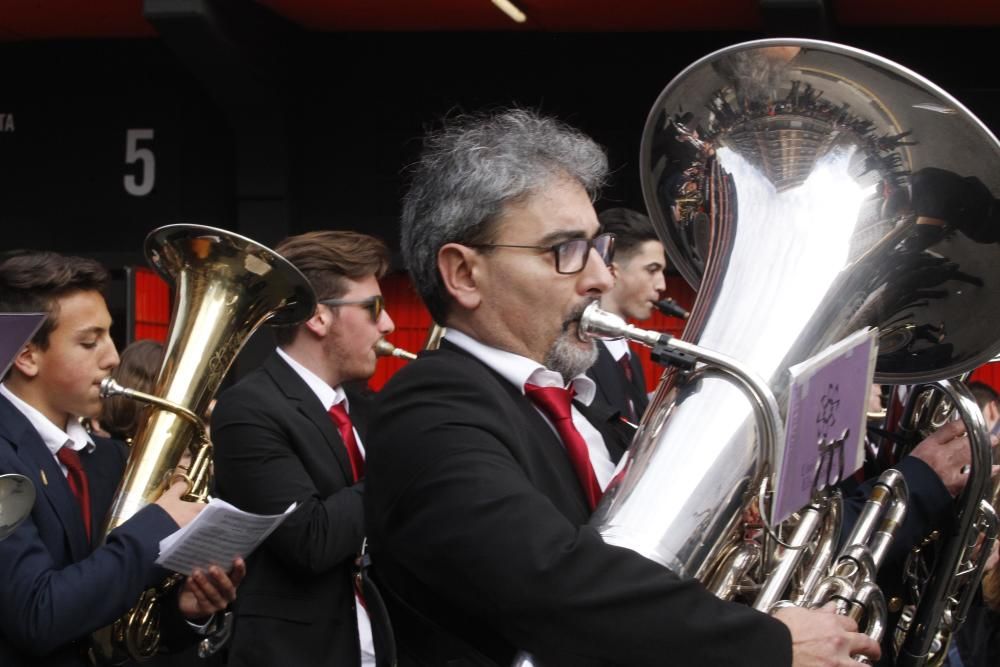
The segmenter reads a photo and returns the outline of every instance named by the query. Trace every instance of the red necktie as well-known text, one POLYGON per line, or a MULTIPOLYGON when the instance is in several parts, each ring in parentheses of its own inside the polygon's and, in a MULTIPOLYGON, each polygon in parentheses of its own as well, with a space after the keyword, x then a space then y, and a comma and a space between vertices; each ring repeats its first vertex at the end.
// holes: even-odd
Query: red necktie
MULTIPOLYGON (((634 386, 634 379, 633 370, 630 363, 630 356, 627 352, 617 361, 622 370, 629 384, 634 386)), ((634 423, 638 421, 638 416, 635 409, 635 405, 631 397, 626 397, 628 408, 628 413, 629 421, 634 423)))
POLYGON ((91 521, 89 487, 89 482, 77 453, 68 447, 64 446, 56 452, 57 459, 68 469, 67 482, 80 507, 88 541, 91 539, 91 521))
POLYGON ((525 384, 525 395, 549 417, 562 441, 585 494, 591 511, 595 509, 602 493, 591 463, 586 443, 572 421, 571 402, 575 394, 574 390, 557 387, 541 387, 530 384, 525 384))
POLYGON ((631 383, 634 381, 633 376, 633 371, 630 362, 630 357, 628 353, 625 353, 618 361, 618 363, 622 369, 625 376, 627 380, 631 383))
POLYGON ((328 412, 338 429, 347 451, 355 483, 364 477, 365 461, 355 438, 353 426, 342 401, 331 406, 328 412))

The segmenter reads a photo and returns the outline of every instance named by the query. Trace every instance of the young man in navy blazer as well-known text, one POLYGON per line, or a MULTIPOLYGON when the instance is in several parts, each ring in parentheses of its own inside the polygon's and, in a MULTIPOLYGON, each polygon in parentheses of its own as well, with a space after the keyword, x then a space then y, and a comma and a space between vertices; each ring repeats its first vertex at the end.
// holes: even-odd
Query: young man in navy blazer
MULTIPOLYGON (((664 275, 667 263, 663 244, 659 240, 649 218, 634 210, 623 208, 611 208, 601 212, 598 216, 602 232, 615 234, 615 253, 611 269, 614 280, 614 286, 601 296, 601 308, 623 318, 639 321, 649 319, 666 286, 664 275)), ((648 405, 646 382, 641 363, 624 339, 611 341, 601 341, 597 346, 597 361, 586 373, 596 382, 599 398, 619 410, 621 416, 633 424, 638 424, 648 405)))
MULTIPOLYGON (((97 418, 101 407, 99 384, 119 362, 109 331, 111 320, 102 293, 109 279, 105 270, 92 260, 42 252, 11 255, 0 262, 0 312, 46 312, 42 327, 17 355, 0 388, 0 473, 19 473, 31 479, 38 493, 31 515, 0 546, 0 665, 88 666, 86 655, 90 634, 118 619, 136 603, 144 590, 162 581, 168 573, 154 564, 160 540, 195 518, 204 506, 180 500, 187 487, 181 482, 170 487, 156 503, 146 506, 102 540, 101 528, 124 470, 127 453, 123 444, 87 434, 78 418, 97 418)), ((164 618, 184 617, 197 625, 232 602, 245 567, 238 561, 229 575, 216 566, 187 578, 164 618)), ((179 622, 172 628, 183 633, 186 625, 179 622)))

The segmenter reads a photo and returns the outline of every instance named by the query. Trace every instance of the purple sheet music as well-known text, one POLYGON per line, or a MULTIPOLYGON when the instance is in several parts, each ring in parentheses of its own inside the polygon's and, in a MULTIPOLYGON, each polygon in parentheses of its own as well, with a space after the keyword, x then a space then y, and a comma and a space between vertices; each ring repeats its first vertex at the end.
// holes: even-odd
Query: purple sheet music
POLYGON ((867 399, 873 375, 876 352, 876 329, 865 329, 855 333, 810 359, 790 368, 791 379, 786 424, 786 438, 784 452, 779 463, 779 474, 771 515, 773 523, 781 522, 806 505, 816 489, 834 485, 860 468, 863 463, 867 399))

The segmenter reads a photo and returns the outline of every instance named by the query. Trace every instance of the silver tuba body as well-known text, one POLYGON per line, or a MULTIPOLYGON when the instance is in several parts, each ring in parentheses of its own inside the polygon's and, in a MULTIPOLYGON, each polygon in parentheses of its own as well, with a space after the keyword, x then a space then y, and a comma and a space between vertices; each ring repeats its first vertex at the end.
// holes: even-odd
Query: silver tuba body
MULTIPOLYGON (((875 381, 891 385, 939 381, 971 370, 1000 353, 1000 211, 1000 145, 987 128, 951 96, 913 72, 880 57, 853 48, 816 41, 780 39, 746 43, 718 51, 691 65, 666 87, 649 114, 642 141, 640 175, 649 214, 673 264, 698 292, 682 340, 732 359, 765 384, 784 419, 789 389, 789 369, 866 326, 879 331, 875 381)), ((679 574, 709 582, 745 538, 748 512, 758 494, 757 481, 772 476, 782 443, 778 437, 770 454, 753 399, 730 375, 701 366, 665 374, 638 429, 622 473, 611 483, 592 520, 607 542, 633 549, 679 574)), ((772 541, 740 567, 766 574, 775 567, 779 550, 772 541)), ((722 597, 757 595, 738 586, 722 597)))

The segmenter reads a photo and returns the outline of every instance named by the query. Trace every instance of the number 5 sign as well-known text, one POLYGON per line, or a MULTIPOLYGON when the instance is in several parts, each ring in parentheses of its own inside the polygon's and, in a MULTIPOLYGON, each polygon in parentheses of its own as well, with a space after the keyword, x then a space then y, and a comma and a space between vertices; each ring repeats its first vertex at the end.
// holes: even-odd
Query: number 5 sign
POLYGON ((154 137, 154 129, 127 129, 126 135, 125 165, 138 165, 138 174, 125 174, 124 179, 124 189, 130 195, 137 197, 147 196, 153 189, 155 182, 155 155, 150 147, 140 147, 139 142, 144 141, 152 141, 154 137))

